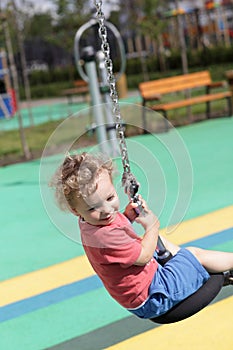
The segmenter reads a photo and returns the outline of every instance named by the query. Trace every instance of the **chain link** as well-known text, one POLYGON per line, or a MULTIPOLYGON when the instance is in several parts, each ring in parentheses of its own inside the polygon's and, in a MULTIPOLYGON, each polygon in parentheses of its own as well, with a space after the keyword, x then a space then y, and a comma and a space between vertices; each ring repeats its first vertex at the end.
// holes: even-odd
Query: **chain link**
POLYGON ((125 139, 124 132, 123 122, 121 116, 118 96, 116 88, 116 82, 115 77, 113 71, 113 64, 110 55, 110 48, 109 44, 107 40, 107 30, 105 24, 105 17, 102 11, 102 0, 94 0, 94 4, 97 12, 96 15, 99 25, 99 36, 101 40, 101 48, 104 55, 105 61, 105 66, 107 73, 107 79, 109 84, 110 92, 110 96, 112 101, 112 105, 113 115, 115 119, 116 125, 116 129, 119 139, 119 143, 123 166, 124 170, 123 179, 123 184, 127 183, 129 178, 134 178, 130 171, 130 166, 128 156, 127 148, 125 139))

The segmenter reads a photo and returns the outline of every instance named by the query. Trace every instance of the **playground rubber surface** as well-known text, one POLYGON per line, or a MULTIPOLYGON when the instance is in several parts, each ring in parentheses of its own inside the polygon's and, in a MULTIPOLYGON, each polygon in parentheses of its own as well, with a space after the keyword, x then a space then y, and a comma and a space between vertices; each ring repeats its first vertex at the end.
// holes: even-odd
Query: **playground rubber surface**
MULTIPOLYGON (((78 349, 82 350, 113 349, 148 349, 152 347, 171 347, 175 350, 194 349, 228 350, 233 348, 232 329, 233 292, 232 286, 224 288, 211 305, 189 319, 170 325, 160 325, 134 317, 115 302, 104 289, 101 282, 91 268, 84 254, 82 246, 70 240, 60 233, 48 217, 42 202, 39 183, 39 173, 40 159, 29 162, 0 168, 1 178, 1 222, 0 289, 0 349, 7 350, 78 349)), ((233 118, 222 118, 207 121, 179 128, 178 131, 188 149, 193 169, 194 183, 191 201, 183 221, 171 235, 170 240, 183 246, 194 245, 209 249, 216 249, 233 252, 233 118)), ((138 142, 149 148, 152 153, 156 151, 151 135, 136 136, 138 142)), ((171 171, 168 164, 164 171, 171 171)), ((165 230, 162 224, 161 232, 165 230)))
MULTIPOLYGON (((23 122, 23 126, 26 128, 35 125, 39 125, 47 122, 56 121, 66 118, 74 113, 79 112, 89 107, 88 103, 79 98, 76 98, 73 103, 68 103, 67 99, 61 98, 56 98, 52 99, 48 99, 36 101, 31 101, 31 106, 29 109, 26 102, 22 102, 20 112, 23 122)), ((18 118, 14 117, 9 119, 5 118, 0 118, 0 131, 6 131, 18 129, 18 118)), ((133 95, 121 100, 131 102, 140 101, 140 96, 139 98, 138 93, 133 91, 130 95, 133 95)))

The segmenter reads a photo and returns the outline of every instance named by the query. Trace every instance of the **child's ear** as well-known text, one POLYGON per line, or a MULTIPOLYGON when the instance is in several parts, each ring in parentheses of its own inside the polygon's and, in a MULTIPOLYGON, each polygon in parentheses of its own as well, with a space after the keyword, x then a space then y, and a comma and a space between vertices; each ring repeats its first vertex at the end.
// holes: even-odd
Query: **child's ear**
POLYGON ((79 216, 79 212, 74 208, 70 208, 71 212, 76 216, 79 216))

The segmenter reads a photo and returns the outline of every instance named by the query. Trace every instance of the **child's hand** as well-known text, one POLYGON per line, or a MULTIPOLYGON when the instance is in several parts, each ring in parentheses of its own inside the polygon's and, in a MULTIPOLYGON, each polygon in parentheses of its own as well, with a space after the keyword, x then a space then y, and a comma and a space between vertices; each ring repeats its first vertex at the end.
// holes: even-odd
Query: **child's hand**
POLYGON ((160 224, 158 219, 154 213, 150 210, 146 211, 143 211, 140 215, 135 218, 135 222, 136 222, 142 225, 145 230, 146 231, 150 229, 155 228, 157 231, 159 228, 160 224))
POLYGON ((135 221, 135 220, 138 215, 135 210, 138 206, 137 203, 131 202, 129 202, 125 209, 124 214, 129 220, 131 223, 135 221))
POLYGON ((124 214, 131 222, 135 221, 143 226, 145 230, 151 228, 153 224, 158 229, 160 225, 159 221, 155 214, 148 208, 147 203, 143 200, 141 196, 139 196, 140 202, 141 200, 143 210, 141 214, 138 215, 137 211, 134 209, 137 209, 138 205, 137 203, 133 202, 131 202, 126 206, 124 214))
POLYGON ((141 198, 140 198, 142 205, 143 210, 142 213, 135 218, 135 221, 143 226, 144 229, 147 230, 152 228, 152 225, 155 229, 159 229, 160 224, 158 219, 154 213, 149 209, 146 202, 141 198))

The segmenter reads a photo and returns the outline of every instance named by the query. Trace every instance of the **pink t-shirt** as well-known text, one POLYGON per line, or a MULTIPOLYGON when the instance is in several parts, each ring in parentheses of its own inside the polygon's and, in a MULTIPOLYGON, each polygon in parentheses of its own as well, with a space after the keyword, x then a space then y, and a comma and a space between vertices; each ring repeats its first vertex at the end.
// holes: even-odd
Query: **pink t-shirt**
POLYGON ((87 256, 94 270, 102 281, 105 287, 113 298, 125 308, 135 308, 141 305, 148 297, 148 290, 158 266, 156 260, 152 258, 151 261, 144 266, 139 266, 133 265, 140 255, 141 249, 141 238, 136 235, 131 224, 123 214, 118 213, 113 223, 106 226, 94 226, 87 223, 85 221, 79 220, 82 242, 87 256))

